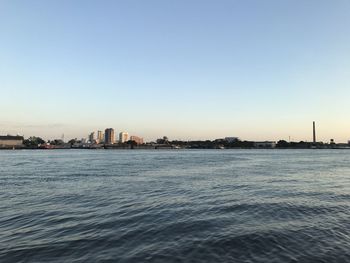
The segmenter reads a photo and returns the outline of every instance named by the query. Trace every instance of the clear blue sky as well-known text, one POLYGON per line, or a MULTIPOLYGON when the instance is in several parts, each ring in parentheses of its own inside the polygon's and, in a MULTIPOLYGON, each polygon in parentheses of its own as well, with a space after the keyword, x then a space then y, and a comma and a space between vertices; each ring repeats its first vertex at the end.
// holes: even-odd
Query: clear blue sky
POLYGON ((274 0, 233 0, 207 1, 203 0, 153 1, 72 1, 64 0, 54 1, 38 0, 28 1, 2 0, 0 7, 0 133, 20 133, 26 136, 37 135, 47 138, 60 137, 63 132, 66 137, 86 137, 88 132, 113 127, 117 131, 125 130, 132 134, 143 136, 149 140, 165 135, 173 139, 200 139, 233 136, 251 140, 274 139, 311 140, 312 121, 316 120, 320 140, 328 141, 331 137, 341 142, 350 139, 350 1, 346 0, 292 0, 288 1, 274 0))

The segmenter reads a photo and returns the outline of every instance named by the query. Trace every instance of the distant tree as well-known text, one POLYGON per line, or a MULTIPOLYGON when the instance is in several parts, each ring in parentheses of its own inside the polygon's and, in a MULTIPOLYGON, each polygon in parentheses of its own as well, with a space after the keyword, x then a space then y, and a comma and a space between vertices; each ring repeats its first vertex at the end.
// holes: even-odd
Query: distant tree
POLYGON ((156 143, 159 144, 165 144, 169 141, 167 139, 163 139, 168 137, 164 136, 164 137, 156 140, 156 143))
POLYGON ((167 136, 163 136, 163 138, 157 139, 156 142, 158 144, 169 144, 169 140, 167 136))
POLYGON ((36 137, 36 142, 39 144, 44 144, 45 142, 46 141, 39 137, 36 137))
POLYGON ((76 139, 72 139, 67 142, 72 145, 78 142, 77 141, 76 139))
POLYGON ((26 147, 34 148, 38 147, 39 144, 44 144, 45 142, 42 138, 33 136, 30 137, 23 142, 26 147))
POLYGON ((126 144, 131 146, 132 149, 134 147, 137 146, 137 142, 133 140, 128 140, 126 143, 126 144))
POLYGON ((282 140, 280 140, 278 141, 276 146, 279 148, 285 148, 290 147, 290 143, 286 142, 288 141, 282 140))

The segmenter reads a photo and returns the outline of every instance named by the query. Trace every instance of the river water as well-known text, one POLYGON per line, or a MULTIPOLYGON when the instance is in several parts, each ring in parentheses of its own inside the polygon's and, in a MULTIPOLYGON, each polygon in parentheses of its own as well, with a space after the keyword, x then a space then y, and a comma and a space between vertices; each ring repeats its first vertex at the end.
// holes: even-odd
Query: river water
POLYGON ((135 150, 25 150, 21 151, 0 151, 0 262, 247 262, 350 262, 350 151, 343 150, 135 150))

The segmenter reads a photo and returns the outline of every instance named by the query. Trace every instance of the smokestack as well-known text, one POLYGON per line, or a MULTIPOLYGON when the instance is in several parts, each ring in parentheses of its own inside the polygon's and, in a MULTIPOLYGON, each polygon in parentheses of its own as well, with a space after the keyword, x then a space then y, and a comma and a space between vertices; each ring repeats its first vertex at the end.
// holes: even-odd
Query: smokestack
POLYGON ((315 125, 315 121, 313 121, 313 142, 315 145, 316 141, 316 132, 315 125))

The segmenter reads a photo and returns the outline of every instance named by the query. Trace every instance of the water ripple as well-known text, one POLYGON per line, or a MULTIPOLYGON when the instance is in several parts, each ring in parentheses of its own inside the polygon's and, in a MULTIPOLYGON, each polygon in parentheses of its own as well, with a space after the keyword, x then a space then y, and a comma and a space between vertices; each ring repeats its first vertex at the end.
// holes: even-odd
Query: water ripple
POLYGON ((75 151, 12 151, 0 152, 0 262, 246 262, 350 262, 350 152, 331 150, 293 150, 267 151, 263 150, 201 151, 75 151))

